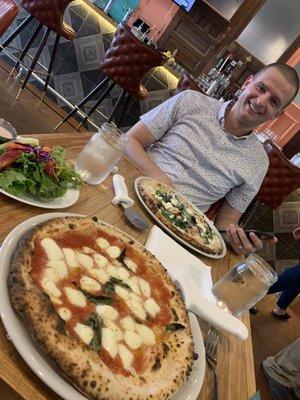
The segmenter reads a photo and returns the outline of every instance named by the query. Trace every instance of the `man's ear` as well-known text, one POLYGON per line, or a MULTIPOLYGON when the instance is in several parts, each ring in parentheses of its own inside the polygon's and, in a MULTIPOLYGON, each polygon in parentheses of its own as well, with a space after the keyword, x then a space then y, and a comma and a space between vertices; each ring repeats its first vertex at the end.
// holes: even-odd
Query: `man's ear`
POLYGON ((248 76, 243 84, 242 84, 241 88, 242 90, 245 89, 246 86, 253 81, 253 75, 249 75, 251 76, 248 76))

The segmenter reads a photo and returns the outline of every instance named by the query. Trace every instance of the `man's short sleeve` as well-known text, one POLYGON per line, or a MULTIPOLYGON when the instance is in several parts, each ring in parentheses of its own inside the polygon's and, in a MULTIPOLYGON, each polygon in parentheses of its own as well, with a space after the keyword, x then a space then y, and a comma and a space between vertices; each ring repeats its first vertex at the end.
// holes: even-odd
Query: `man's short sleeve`
POLYGON ((175 96, 172 97, 140 117, 140 119, 145 125, 157 141, 175 124, 178 117, 179 117, 180 105, 183 100, 183 91, 175 96))
POLYGON ((233 208, 242 213, 245 211, 257 193, 259 189, 267 171, 268 165, 267 163, 264 169, 260 173, 254 176, 252 181, 248 182, 244 182, 242 185, 234 187, 225 197, 226 200, 233 208))

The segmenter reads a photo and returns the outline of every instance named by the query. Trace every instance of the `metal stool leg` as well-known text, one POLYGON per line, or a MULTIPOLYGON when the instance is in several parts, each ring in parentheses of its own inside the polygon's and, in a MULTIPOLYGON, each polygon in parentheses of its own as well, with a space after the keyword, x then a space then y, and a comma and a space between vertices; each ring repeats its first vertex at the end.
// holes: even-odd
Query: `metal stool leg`
POLYGON ((123 88, 123 90, 121 94, 116 102, 112 111, 108 118, 108 122, 111 122, 119 106, 123 100, 125 96, 126 92, 123 88))
POLYGON ((9 76, 12 76, 14 72, 18 67, 27 53, 27 52, 36 38, 40 31, 43 25, 42 23, 38 23, 29 38, 25 46, 20 55, 18 60, 15 64, 10 73, 9 76))
POLYGON ((48 27, 46 31, 44 34, 41 42, 33 60, 27 73, 20 89, 16 97, 16 99, 19 99, 19 97, 22 91, 26 86, 29 79, 40 56, 43 49, 46 43, 48 38, 51 31, 50 27, 49 29, 48 27))
POLYGON ((64 117, 62 121, 59 123, 53 128, 55 132, 64 122, 65 122, 78 111, 80 107, 84 105, 94 94, 106 84, 110 79, 111 78, 107 77, 99 83, 78 105, 77 106, 76 104, 66 117, 64 117))
POLYGON ((80 127, 89 117, 96 109, 107 95, 109 94, 115 85, 114 81, 113 83, 112 81, 110 84, 105 91, 104 91, 95 104, 89 111, 85 116, 84 118, 76 128, 77 131, 80 127))
POLYGON ((45 96, 46 92, 51 76, 53 68, 54 62, 55 62, 56 54, 60 38, 60 35, 58 34, 57 33, 56 37, 52 53, 50 63, 48 68, 46 80, 44 85, 41 97, 41 101, 43 101, 45 96))
POLYGON ((119 129, 119 127, 123 119, 124 115, 126 111, 129 107, 130 98, 131 100, 132 96, 130 95, 131 94, 127 92, 127 96, 125 101, 124 104, 124 105, 119 118, 116 124, 116 125, 119 129))
POLYGON ((17 35, 27 26, 34 17, 35 16, 31 15, 27 17, 12 33, 0 46, 0 52, 8 45, 12 42, 17 35))

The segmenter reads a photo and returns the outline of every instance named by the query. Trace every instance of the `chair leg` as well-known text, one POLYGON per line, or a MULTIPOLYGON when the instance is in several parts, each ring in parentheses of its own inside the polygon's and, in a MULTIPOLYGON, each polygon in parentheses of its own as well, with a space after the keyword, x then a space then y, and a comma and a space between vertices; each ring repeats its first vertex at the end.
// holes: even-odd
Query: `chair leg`
POLYGON ((42 23, 38 23, 29 38, 17 61, 11 71, 9 75, 10 76, 12 76, 14 72, 18 67, 27 53, 27 52, 33 43, 40 31, 43 25, 42 23))
POLYGON ((57 50, 60 38, 60 36, 61 35, 57 34, 52 52, 51 58, 48 69, 45 83, 43 89, 41 97, 41 101, 43 101, 46 93, 47 89, 51 76, 54 64, 56 57, 57 50))
POLYGON ((48 39, 51 29, 49 28, 48 27, 46 31, 44 34, 41 42, 38 49, 25 77, 21 87, 16 97, 16 99, 19 99, 19 97, 22 91, 26 86, 29 79, 41 54, 44 47, 48 39))
POLYGON ((110 123, 114 117, 120 104, 121 104, 126 94, 126 91, 123 89, 121 94, 115 104, 113 109, 108 118, 107 122, 109 122, 110 123))
POLYGON ((126 99, 124 103, 124 105, 119 118, 116 124, 116 125, 119 129, 119 125, 120 126, 126 111, 129 107, 130 98, 131 100, 132 96, 129 94, 131 93, 127 93, 127 95, 126 99))
POLYGON ((85 116, 84 118, 76 128, 77 131, 80 127, 89 117, 97 108, 100 104, 107 96, 111 91, 115 85, 115 82, 111 82, 110 84, 105 91, 104 91, 95 104, 89 111, 85 116))
POLYGON ((60 123, 59 123, 53 128, 55 132, 64 122, 65 122, 79 110, 81 106, 83 106, 93 95, 107 83, 110 79, 111 78, 107 77, 99 83, 81 102, 77 105, 74 106, 67 116, 66 115, 60 123))
POLYGON ((244 214, 242 216, 239 222, 239 224, 243 229, 246 228, 252 218, 259 207, 261 203, 260 204, 259 200, 255 200, 253 204, 251 204, 244 214))
POLYGON ((0 46, 0 52, 8 45, 12 42, 17 35, 27 26, 34 17, 33 15, 29 15, 11 34, 0 46))

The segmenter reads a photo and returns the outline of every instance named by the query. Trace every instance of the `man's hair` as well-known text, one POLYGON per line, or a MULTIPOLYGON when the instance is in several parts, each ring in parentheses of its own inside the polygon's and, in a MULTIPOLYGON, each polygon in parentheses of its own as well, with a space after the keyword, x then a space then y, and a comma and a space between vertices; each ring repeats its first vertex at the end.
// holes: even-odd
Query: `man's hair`
POLYGON ((293 101, 297 94, 299 89, 299 78, 296 70, 292 67, 286 64, 278 63, 273 63, 268 65, 267 65, 261 69, 255 74, 253 78, 255 78, 261 74, 262 73, 272 68, 277 69, 281 75, 285 78, 288 83, 294 87, 294 91, 291 97, 285 105, 284 108, 288 105, 293 101))

